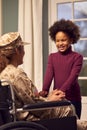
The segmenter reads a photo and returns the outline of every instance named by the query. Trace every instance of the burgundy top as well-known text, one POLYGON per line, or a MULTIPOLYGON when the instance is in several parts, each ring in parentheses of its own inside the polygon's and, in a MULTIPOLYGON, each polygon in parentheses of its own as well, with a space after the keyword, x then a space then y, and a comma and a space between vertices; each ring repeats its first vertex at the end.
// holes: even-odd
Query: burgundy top
POLYGON ((54 77, 54 85, 53 89, 57 89, 56 88, 61 90, 65 92, 66 94, 66 98, 71 101, 80 101, 81 99, 80 88, 78 82, 78 77, 82 67, 83 60, 83 56, 78 53, 71 50, 71 46, 66 52, 62 53, 61 52, 51 53, 48 58, 48 62, 46 71, 44 79, 43 90, 48 91, 49 91, 50 86, 53 79, 54 77))

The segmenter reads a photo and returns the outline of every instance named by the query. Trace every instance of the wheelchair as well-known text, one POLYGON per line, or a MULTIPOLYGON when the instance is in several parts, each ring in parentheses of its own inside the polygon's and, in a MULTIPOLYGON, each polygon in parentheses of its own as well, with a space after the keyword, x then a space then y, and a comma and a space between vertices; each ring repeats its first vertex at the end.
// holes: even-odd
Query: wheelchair
POLYGON ((40 129, 38 127, 40 127, 44 128, 40 130, 46 130, 44 129, 51 130, 77 130, 76 118, 75 116, 59 118, 46 119, 34 121, 30 122, 32 121, 22 121, 24 122, 20 121, 17 121, 16 118, 16 112, 23 111, 36 111, 48 109, 50 108, 50 109, 55 107, 62 106, 71 105, 71 102, 67 101, 57 101, 47 102, 43 102, 31 104, 24 105, 22 108, 16 109, 15 104, 15 102, 14 91, 10 82, 10 81, 5 80, 1 80, 0 83, 0 130, 20 130, 18 129, 22 130, 25 129, 23 130, 35 130, 33 129, 37 130, 37 129, 32 127, 29 129, 29 127, 30 124, 30 126, 35 124, 35 128, 37 126, 38 130, 40 129), (9 125, 10 126, 12 127, 10 129, 9 125), (28 128, 27 128, 26 124, 27 126, 28 125, 28 126, 28 128), (8 129, 5 128, 7 128, 8 126, 8 129), (17 124, 17 128, 16 126, 17 124))

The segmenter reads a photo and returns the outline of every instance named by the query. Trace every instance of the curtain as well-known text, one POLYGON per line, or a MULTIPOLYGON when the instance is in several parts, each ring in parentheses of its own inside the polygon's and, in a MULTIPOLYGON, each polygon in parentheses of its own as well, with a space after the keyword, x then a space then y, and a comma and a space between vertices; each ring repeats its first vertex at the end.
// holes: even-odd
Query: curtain
POLYGON ((41 90, 43 81, 43 64, 42 60, 43 62, 42 51, 42 0, 19 0, 19 13, 18 17, 19 15, 18 26, 18 30, 20 33, 24 41, 32 43, 29 45, 27 45, 23 48, 25 48, 25 53, 23 66, 22 66, 25 71, 28 75, 31 80, 33 81, 36 86, 37 86, 38 90, 41 90))

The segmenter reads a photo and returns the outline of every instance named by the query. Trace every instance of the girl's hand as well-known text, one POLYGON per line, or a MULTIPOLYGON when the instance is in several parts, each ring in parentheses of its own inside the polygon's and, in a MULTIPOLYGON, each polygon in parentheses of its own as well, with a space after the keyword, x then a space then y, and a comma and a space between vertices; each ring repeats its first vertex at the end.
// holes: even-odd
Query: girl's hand
POLYGON ((43 97, 47 97, 48 93, 47 91, 41 91, 40 90, 39 95, 43 97))

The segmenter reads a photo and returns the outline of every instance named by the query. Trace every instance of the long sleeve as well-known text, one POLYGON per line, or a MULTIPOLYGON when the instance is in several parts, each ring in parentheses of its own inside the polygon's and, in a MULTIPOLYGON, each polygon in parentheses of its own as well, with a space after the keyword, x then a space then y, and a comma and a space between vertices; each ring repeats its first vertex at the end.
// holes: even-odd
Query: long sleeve
POLYGON ((25 105, 26 104, 33 103, 41 101, 46 101, 46 98, 40 97, 41 96, 36 96, 38 92, 37 88, 36 87, 33 83, 28 77, 24 71, 20 71, 22 72, 15 78, 13 85, 14 83, 14 86, 16 93, 22 101, 25 105))
POLYGON ((33 88, 34 86, 30 79, 29 80, 27 76, 24 72, 20 72, 22 73, 19 73, 19 76, 18 74, 13 83, 14 89, 16 93, 16 94, 24 104, 30 103, 34 103, 35 101, 33 99, 34 95, 33 92, 33 88))
POLYGON ((45 91, 49 91, 50 86, 54 75, 52 62, 51 55, 49 55, 48 60, 47 66, 44 78, 43 89, 45 91))
POLYGON ((71 86, 75 84, 76 80, 78 80, 78 77, 82 67, 83 61, 83 57, 80 55, 76 57, 74 62, 72 68, 71 72, 67 80, 65 81, 67 82, 63 82, 65 83, 61 86, 60 90, 65 91, 69 89, 70 89, 71 86))

